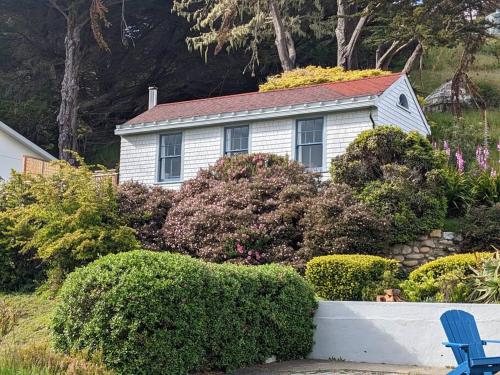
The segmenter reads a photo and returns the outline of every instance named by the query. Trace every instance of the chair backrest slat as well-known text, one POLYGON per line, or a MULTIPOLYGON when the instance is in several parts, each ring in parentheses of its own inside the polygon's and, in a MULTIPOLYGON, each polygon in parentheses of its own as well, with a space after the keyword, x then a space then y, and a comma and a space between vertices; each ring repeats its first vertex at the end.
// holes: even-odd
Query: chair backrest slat
MULTIPOLYGON (((474 316, 462 310, 449 310, 442 315, 440 319, 449 342, 458 343, 469 344, 469 353, 471 358, 484 358, 485 354, 474 316)), ((453 352, 458 364, 463 363, 466 359, 466 357, 462 350, 458 348, 452 348, 453 352)))

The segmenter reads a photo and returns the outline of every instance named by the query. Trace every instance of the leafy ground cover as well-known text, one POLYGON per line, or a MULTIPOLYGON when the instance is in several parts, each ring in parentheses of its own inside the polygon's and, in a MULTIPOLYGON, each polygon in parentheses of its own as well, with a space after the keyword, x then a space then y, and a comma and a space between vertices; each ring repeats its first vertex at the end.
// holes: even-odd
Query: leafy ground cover
POLYGON ((93 363, 89 363, 79 356, 72 357, 55 353, 51 348, 49 328, 55 305, 55 300, 34 294, 1 294, 0 299, 0 375, 60 375, 64 374, 79 375, 107 375, 111 374, 101 366, 93 363))

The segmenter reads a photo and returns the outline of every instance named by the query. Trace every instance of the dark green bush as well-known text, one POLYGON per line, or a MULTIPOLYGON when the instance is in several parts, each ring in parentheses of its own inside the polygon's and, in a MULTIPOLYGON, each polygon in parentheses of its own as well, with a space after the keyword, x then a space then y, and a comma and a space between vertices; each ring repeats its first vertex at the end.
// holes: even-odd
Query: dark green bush
POLYGON ((467 253, 443 257, 423 265, 410 273, 408 280, 402 283, 402 287, 404 296, 407 300, 417 302, 423 301, 442 302, 467 302, 472 291, 467 281, 467 277, 472 273, 472 268, 478 266, 481 262, 481 260, 492 257, 492 253, 467 253))
POLYGON ((261 362, 273 355, 282 360, 304 357, 312 348, 313 325, 312 318, 316 304, 312 290, 293 269, 275 265, 257 267, 209 264, 178 254, 135 251, 105 257, 71 274, 62 288, 53 323, 56 348, 64 351, 79 350, 102 353, 106 365, 121 374, 183 374, 207 370, 228 370, 261 362))
POLYGON ((383 167, 392 164, 406 166, 412 173, 417 183, 425 179, 428 172, 439 167, 444 163, 443 156, 435 152, 427 139, 416 132, 405 133, 400 128, 392 126, 380 126, 375 129, 364 131, 348 146, 345 153, 332 160, 330 170, 332 181, 339 183, 346 183, 357 188, 362 188, 374 180, 380 180, 384 178, 383 167))
POLYGON ((373 300, 376 294, 386 287, 395 287, 395 279, 399 273, 399 265, 397 261, 369 255, 328 255, 314 258, 307 263, 306 278, 312 284, 315 291, 318 296, 329 300, 373 300))
POLYGON ((41 260, 36 258, 36 253, 32 251, 21 251, 22 247, 17 238, 9 234, 9 229, 15 222, 15 216, 11 213, 13 209, 24 207, 33 203, 33 197, 30 193, 30 184, 25 184, 25 177, 20 174, 13 174, 8 183, 0 182, 0 291, 26 291, 34 289, 45 276, 45 268, 44 264, 41 260))
POLYGON ((406 167, 390 165, 384 167, 384 181, 376 180, 366 186, 360 194, 360 198, 375 212, 382 218, 386 219, 389 223, 390 243, 404 243, 415 239, 418 234, 424 234, 429 232, 433 229, 442 227, 446 216, 447 203, 439 188, 433 186, 430 181, 425 181, 415 184, 410 173, 406 167))
POLYGON ((305 259, 310 259, 315 256, 339 253, 363 253, 367 252, 371 254, 380 253, 386 245, 388 237, 388 222, 373 213, 370 207, 357 199, 351 187, 345 184, 329 184, 317 197, 312 198, 302 222, 304 233, 304 240, 300 251, 305 259))
POLYGON ((437 170, 444 166, 444 155, 433 150, 429 140, 415 132, 406 133, 396 127, 382 126, 361 133, 347 148, 346 153, 332 160, 330 172, 334 182, 347 184, 356 189, 362 201, 368 204, 379 217, 388 221, 390 228, 390 243, 400 243, 415 239, 417 235, 442 226, 446 212, 446 202, 441 188, 437 182, 437 170))
POLYGON ((495 248, 500 250, 500 203, 497 203, 495 206, 489 207, 484 206, 471 208, 464 218, 463 236, 464 240, 462 244, 463 249, 468 251, 489 250, 493 251, 495 248))

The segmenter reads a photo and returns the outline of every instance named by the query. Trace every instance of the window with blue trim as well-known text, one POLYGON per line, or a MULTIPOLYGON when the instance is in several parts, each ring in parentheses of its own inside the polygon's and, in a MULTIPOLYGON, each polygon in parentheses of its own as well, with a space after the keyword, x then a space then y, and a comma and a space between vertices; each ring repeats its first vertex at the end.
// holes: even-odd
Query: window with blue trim
POLYGON ((160 136, 159 168, 158 180, 161 182, 180 179, 181 175, 181 160, 182 138, 182 133, 164 134, 160 136))
POLYGON ((308 169, 316 171, 322 170, 323 164, 323 118, 316 118, 314 119, 305 119, 297 121, 296 142, 296 160, 305 165, 308 169))
POLYGON ((226 127, 224 130, 224 155, 247 154, 249 150, 249 127, 247 124, 246 126, 226 127))

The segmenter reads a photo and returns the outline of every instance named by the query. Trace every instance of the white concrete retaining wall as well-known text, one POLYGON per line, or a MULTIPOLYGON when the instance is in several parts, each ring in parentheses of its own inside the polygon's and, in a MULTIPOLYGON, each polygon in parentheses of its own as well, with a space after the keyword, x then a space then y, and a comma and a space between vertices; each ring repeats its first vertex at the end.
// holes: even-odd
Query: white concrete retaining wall
MULTIPOLYGON (((318 359, 338 359, 357 362, 380 363, 442 367, 455 365, 455 360, 450 349, 441 345, 446 338, 439 319, 442 313, 451 309, 460 309, 471 313, 475 316, 482 339, 500 339, 500 305, 460 304, 425 303, 390 303, 322 301, 315 316, 316 327, 314 348, 309 358, 318 359)), ((485 347, 487 355, 500 356, 500 344, 490 344, 485 347)))

